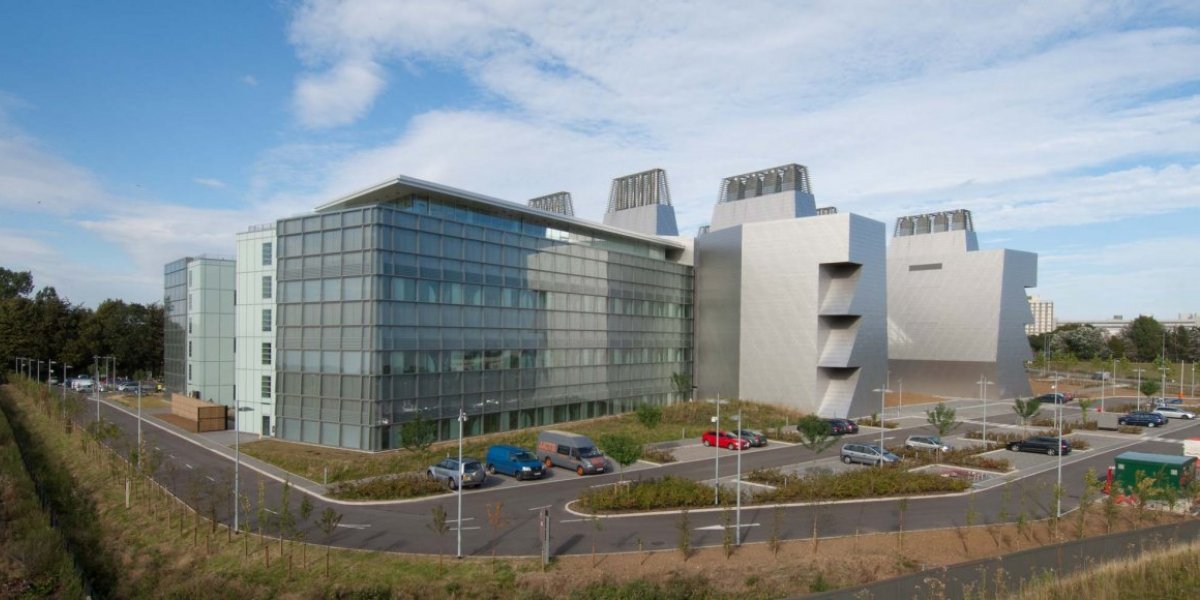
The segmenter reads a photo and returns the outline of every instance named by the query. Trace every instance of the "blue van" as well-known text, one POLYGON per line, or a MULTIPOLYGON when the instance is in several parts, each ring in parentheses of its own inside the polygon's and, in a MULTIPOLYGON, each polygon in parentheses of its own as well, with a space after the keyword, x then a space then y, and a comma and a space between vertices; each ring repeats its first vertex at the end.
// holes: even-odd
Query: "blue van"
POLYGON ((541 478, 544 473, 544 467, 532 453, 520 447, 505 445, 493 445, 488 449, 486 457, 486 469, 488 474, 501 473, 519 479, 532 479, 541 478))

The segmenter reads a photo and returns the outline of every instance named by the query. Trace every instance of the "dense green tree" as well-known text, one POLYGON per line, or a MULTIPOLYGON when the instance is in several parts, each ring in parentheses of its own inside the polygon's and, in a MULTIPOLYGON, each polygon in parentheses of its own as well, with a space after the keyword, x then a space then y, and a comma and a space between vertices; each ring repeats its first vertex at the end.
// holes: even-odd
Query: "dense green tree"
POLYGON ((6 299, 27 296, 33 289, 33 281, 31 272, 27 271, 18 272, 0 267, 0 299, 6 299))
POLYGON ((1121 332, 1131 353, 1131 357, 1139 362, 1149 362, 1155 359, 1162 351, 1164 328, 1159 321, 1149 316, 1141 315, 1133 321, 1121 332))

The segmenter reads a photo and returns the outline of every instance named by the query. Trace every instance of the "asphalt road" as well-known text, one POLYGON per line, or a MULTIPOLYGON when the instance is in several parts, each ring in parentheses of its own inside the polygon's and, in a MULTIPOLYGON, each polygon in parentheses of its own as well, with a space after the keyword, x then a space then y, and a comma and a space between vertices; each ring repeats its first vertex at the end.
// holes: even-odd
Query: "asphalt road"
MULTIPOLYGON (((674 549, 679 536, 680 515, 676 512, 589 520, 566 509, 587 486, 609 485, 619 480, 619 474, 578 477, 558 468, 549 479, 463 492, 462 542, 464 555, 538 555, 538 507, 550 507, 553 555, 591 552, 593 537, 600 552, 636 551, 640 540, 646 549, 674 549), (505 525, 497 531, 488 521, 488 506, 501 506, 505 525)), ((298 525, 309 541, 350 548, 415 553, 455 552, 456 496, 448 494, 418 500, 378 503, 348 503, 313 497, 313 518, 298 525), (343 515, 340 527, 327 539, 316 524, 316 517, 328 505, 343 515), (430 529, 432 507, 441 503, 451 519, 451 531, 440 537, 430 529)), ((978 515, 978 523, 1014 520, 1023 512, 1032 519, 1054 513, 1052 490, 1056 480, 1055 459, 1048 457, 1034 469, 1024 469, 1014 481, 955 496, 910 498, 903 519, 906 531, 964 525, 970 505, 978 515)), ((828 503, 821 506, 745 507, 741 516, 744 543, 762 542, 770 538, 777 511, 781 539, 809 538, 812 534, 812 518, 816 510, 820 537, 898 530, 900 502, 893 499, 828 503)), ((142 427, 146 438, 163 452, 164 463, 155 477, 184 500, 206 510, 210 493, 220 497, 219 520, 230 524, 233 468, 232 451, 216 452, 148 418, 142 427)), ((1085 472, 1091 467, 1102 475, 1118 453, 1127 450, 1179 453, 1177 440, 1200 435, 1200 420, 1188 422, 1173 421, 1168 428, 1147 430, 1143 437, 1124 437, 1116 447, 1072 454, 1063 458, 1064 511, 1076 509, 1085 472)), ((777 445, 743 454, 741 468, 783 467, 816 458, 807 448, 777 445)), ((693 546, 720 545, 723 540, 722 510, 706 509, 688 513, 693 546)), ((241 493, 256 502, 260 481, 264 486, 267 507, 278 510, 283 484, 242 464, 241 493)), ((671 474, 701 480, 712 480, 714 461, 709 459, 638 470, 631 478, 671 474)), ((116 424, 126 435, 115 444, 125 455, 136 439, 137 418, 129 412, 105 401, 102 406, 103 418, 116 424)), ((929 428, 910 418, 901 429, 884 431, 893 443, 912 433, 928 433, 929 428)), ((736 454, 722 450, 719 468, 723 479, 735 471, 736 454)), ((879 429, 866 429, 844 440, 879 441, 879 429)), ((84 424, 95 420, 95 402, 89 397, 79 417, 84 424)), ((988 417, 988 425, 1017 422, 1010 412, 988 417)), ((290 503, 294 514, 298 513, 301 490, 294 488, 290 503)), ((956 433, 980 428, 968 419, 956 433)), ((837 456, 839 443, 816 457, 837 456)), ((242 514, 240 519, 253 523, 255 514, 242 514)), ((1069 406, 1063 410, 1069 415, 1078 408, 1069 406)))

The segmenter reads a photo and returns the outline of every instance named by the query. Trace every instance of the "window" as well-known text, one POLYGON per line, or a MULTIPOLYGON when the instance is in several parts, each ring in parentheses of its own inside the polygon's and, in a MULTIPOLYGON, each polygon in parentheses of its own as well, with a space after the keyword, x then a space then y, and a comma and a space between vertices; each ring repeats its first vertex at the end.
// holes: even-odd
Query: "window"
POLYGON ((193 326, 192 321, 193 320, 189 319, 188 324, 188 332, 190 335, 193 331, 193 326))
POLYGON ((194 307, 194 294, 189 293, 188 295, 187 306, 188 310, 192 310, 194 307))
POLYGON ((188 343, 188 356, 190 359, 193 355, 193 342, 189 340, 188 343))
POLYGON ((268 332, 272 331, 272 313, 271 309, 262 309, 262 332, 268 332))
POLYGON ((262 243, 262 266, 270 266, 272 263, 272 242, 262 243))
POLYGON ((272 388, 271 379, 271 375, 263 375, 261 378, 261 397, 267 399, 271 398, 272 388))
POLYGON ((188 381, 191 382, 192 378, 192 373, 193 369, 191 364, 189 364, 188 367, 188 373, 187 378, 188 376, 188 381))
POLYGON ((268 342, 264 342, 261 346, 261 365, 272 365, 272 343, 268 342))
POLYGON ((272 299, 272 277, 268 275, 269 276, 262 276, 262 299, 272 299))

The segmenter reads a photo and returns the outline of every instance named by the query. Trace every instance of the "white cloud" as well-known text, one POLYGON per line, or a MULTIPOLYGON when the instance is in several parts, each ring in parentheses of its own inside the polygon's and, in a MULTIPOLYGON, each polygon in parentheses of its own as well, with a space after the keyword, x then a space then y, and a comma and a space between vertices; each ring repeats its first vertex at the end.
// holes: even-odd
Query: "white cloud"
POLYGON ((226 187, 226 182, 213 178, 202 178, 198 177, 193 179, 194 183, 204 186, 218 189, 226 187))
POLYGON ((306 75, 297 82, 294 101, 297 115, 304 125, 315 128, 333 127, 354 122, 366 113, 385 84, 381 69, 373 61, 345 60, 323 73, 306 75))
POLYGON ((240 81, 244 84, 250 86, 255 86, 259 85, 258 79, 252 75, 249 74, 241 76, 240 81))

